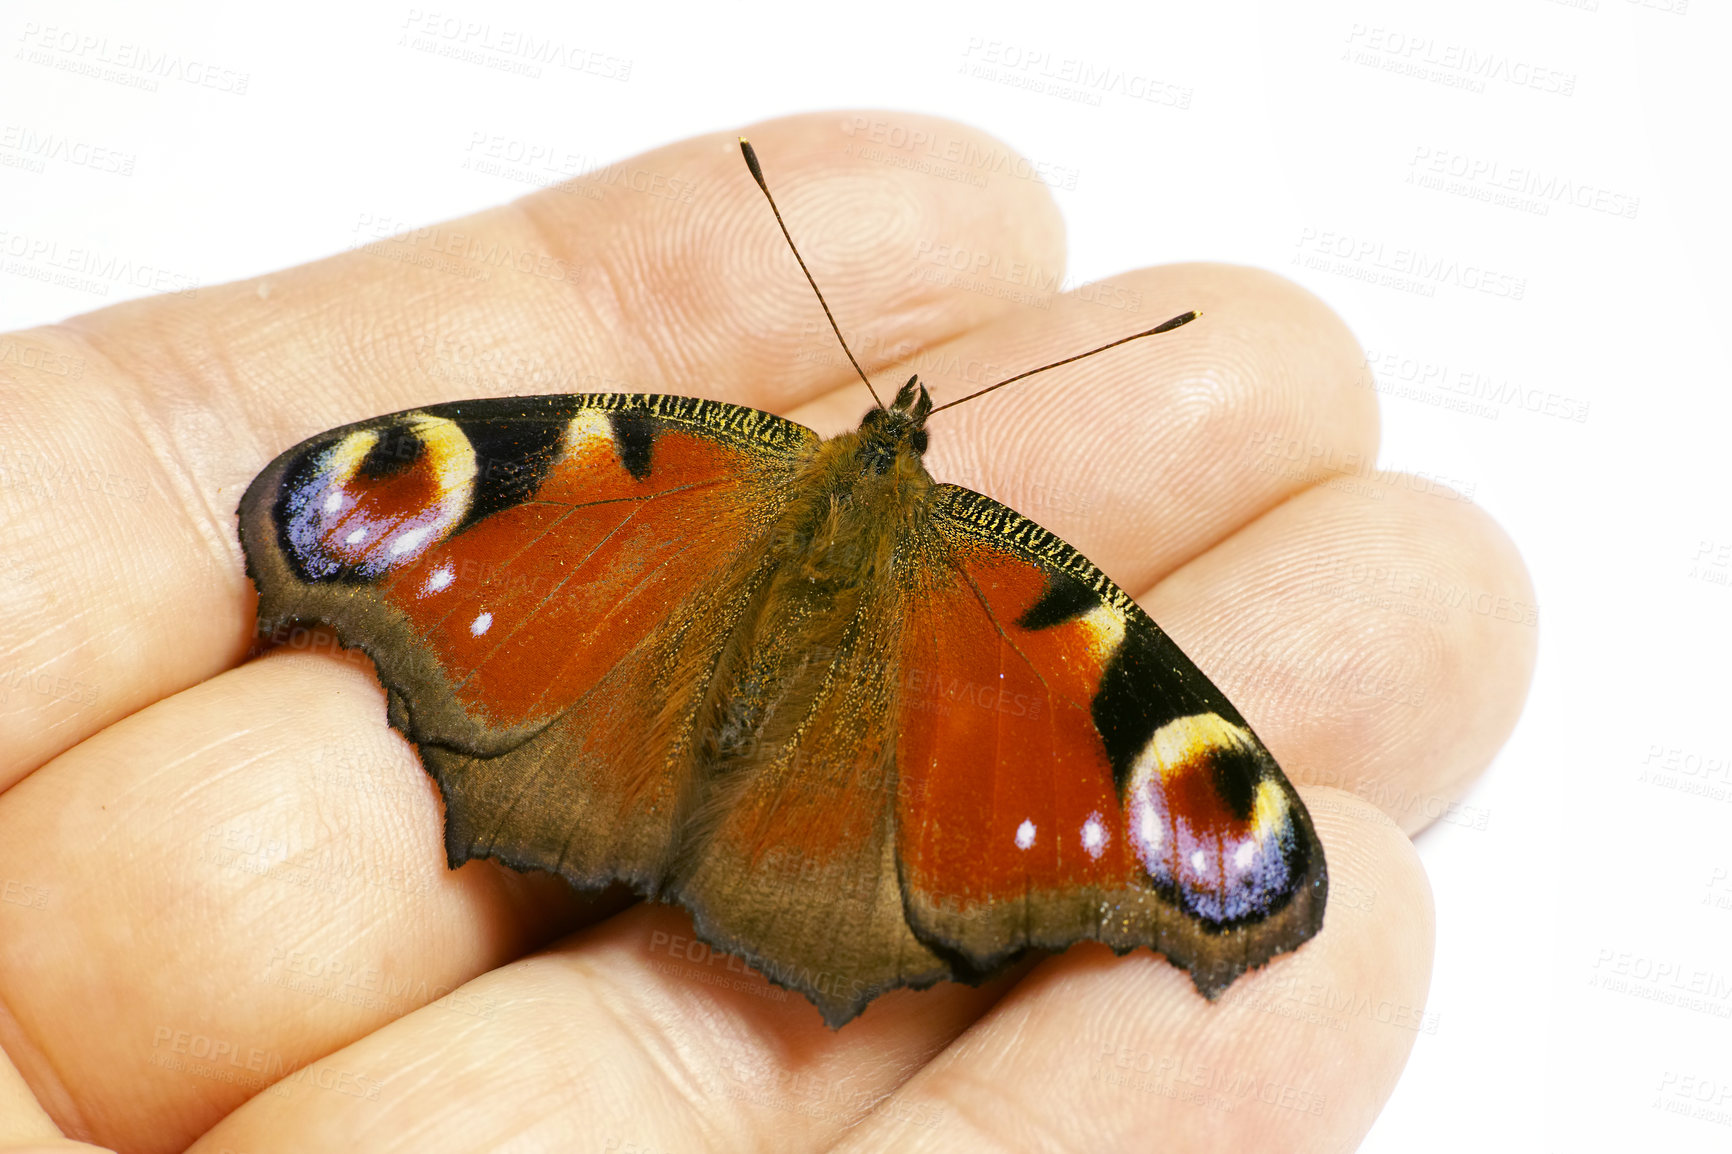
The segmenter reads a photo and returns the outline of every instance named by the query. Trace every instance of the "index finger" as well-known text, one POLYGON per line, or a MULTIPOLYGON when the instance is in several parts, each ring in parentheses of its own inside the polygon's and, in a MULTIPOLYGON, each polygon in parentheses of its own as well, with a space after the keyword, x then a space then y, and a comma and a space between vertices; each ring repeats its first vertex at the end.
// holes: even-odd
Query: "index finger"
MULTIPOLYGON (((399 233, 403 222, 362 217, 363 247, 310 265, 184 296, 137 301, 17 336, 50 354, 0 371, 7 440, 0 508, 9 553, 29 566, 30 579, 0 583, 0 789, 110 721, 217 672, 245 654, 253 602, 235 539, 234 504, 249 478, 282 449, 324 428, 418 404, 512 393, 663 390, 782 410, 851 378, 818 307, 741 160, 734 135, 718 133, 667 146, 616 166, 654 179, 611 179, 612 169, 458 221, 399 233), (46 366, 78 365, 76 388, 46 366)), ((963 184, 883 161, 880 151, 859 148, 874 118, 842 113, 775 120, 751 130, 797 241, 845 328, 869 323, 879 339, 858 350, 867 368, 969 328, 1013 303, 908 275, 919 245, 945 244, 1051 270, 1062 267, 1062 226, 1044 185, 1007 176, 963 184)), ((949 122, 897 114, 897 125, 1010 155, 984 134, 949 122)))

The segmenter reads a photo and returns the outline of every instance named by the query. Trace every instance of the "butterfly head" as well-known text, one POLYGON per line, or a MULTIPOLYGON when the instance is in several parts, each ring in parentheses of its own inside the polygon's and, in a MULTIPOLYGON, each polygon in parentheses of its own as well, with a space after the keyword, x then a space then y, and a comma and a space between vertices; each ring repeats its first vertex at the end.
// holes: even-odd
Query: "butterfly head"
POLYGON ((878 474, 885 474, 898 458, 907 455, 918 459, 929 445, 925 422, 932 409, 932 403, 926 389, 916 376, 910 376, 889 407, 870 409, 862 420, 859 430, 863 468, 878 474))

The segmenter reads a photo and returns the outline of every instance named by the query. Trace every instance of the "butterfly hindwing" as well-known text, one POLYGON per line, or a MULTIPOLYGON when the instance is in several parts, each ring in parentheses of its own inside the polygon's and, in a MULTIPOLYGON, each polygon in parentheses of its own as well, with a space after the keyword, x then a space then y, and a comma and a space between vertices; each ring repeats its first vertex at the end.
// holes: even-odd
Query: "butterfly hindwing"
POLYGON ((738 607, 716 589, 717 574, 735 570, 777 519, 794 472, 818 442, 811 430, 754 409, 689 398, 601 394, 514 398, 439 405, 369 420, 321 434, 284 453, 256 478, 241 503, 241 528, 264 631, 294 619, 323 620, 372 657, 389 692, 392 721, 416 742, 446 797, 448 853, 453 863, 490 855, 521 868, 557 869, 577 881, 652 875, 661 865, 688 786, 668 770, 691 713, 682 714, 738 607))
POLYGON ((1073 548, 1005 506, 963 488, 937 487, 901 652, 897 806, 901 871, 910 921, 919 937, 985 971, 1027 948, 1056 948, 1092 938, 1122 951, 1148 945, 1190 971, 1198 988, 1212 997, 1243 972, 1307 940, 1320 927, 1327 887, 1323 854, 1303 803, 1242 717, 1137 605, 1073 548))

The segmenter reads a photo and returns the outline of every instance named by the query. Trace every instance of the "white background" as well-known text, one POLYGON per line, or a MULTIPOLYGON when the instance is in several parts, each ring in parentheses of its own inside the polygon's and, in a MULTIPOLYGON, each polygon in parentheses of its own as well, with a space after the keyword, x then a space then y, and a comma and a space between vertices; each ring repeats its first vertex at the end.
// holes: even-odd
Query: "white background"
POLYGON ((50 321, 153 290, 217 283, 350 248, 364 213, 424 224, 521 195, 525 185, 463 167, 477 134, 506 136, 605 164, 681 137, 804 109, 886 107, 942 114, 980 125, 1046 167, 1070 228, 1070 284, 1151 263, 1210 258, 1261 265, 1300 281, 1334 305, 1371 352, 1383 399, 1383 466, 1417 471, 1472 494, 1520 543, 1537 585, 1541 662, 1524 719, 1481 786, 1418 841, 1438 897, 1439 947, 1431 997, 1407 1073, 1364 1147, 1372 1151, 1732 1149, 1732 622, 1732 521, 1727 416, 1729 19, 1723 6, 1703 0, 1292 3, 978 4, 616 6, 510 3, 436 9, 452 19, 585 47, 595 65, 518 75, 404 44, 416 6, 349 0, 271 7, 21 2, 0 16, 0 329, 50 321), (96 256, 72 286, 49 284, 73 248, 96 256), (127 44, 177 61, 166 68, 113 63, 127 44), (1052 90, 1078 69, 1119 79, 1052 90))

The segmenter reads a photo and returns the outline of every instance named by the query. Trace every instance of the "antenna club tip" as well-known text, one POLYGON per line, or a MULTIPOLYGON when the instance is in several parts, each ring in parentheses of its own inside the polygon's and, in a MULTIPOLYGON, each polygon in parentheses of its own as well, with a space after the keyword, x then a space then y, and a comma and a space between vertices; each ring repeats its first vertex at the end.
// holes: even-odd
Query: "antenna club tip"
POLYGON ((767 185, 753 147, 747 138, 740 136, 739 141, 742 154, 755 181, 765 193, 765 196, 769 195, 767 185))
POLYGON ((1202 315, 1200 310, 1193 310, 1173 317, 1138 336, 1144 336, 1160 334, 1172 331, 1197 319, 1202 315))

